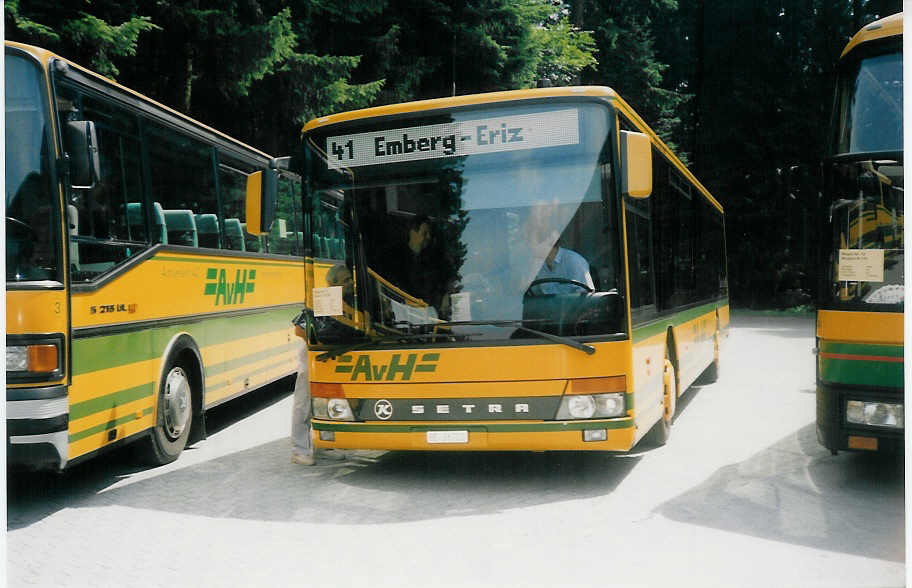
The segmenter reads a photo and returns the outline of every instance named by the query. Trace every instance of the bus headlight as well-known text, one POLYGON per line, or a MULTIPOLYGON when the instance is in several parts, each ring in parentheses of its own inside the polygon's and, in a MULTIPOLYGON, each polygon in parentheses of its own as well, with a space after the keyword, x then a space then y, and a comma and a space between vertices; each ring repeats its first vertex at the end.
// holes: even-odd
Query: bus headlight
POLYGON ((610 394, 601 394, 595 396, 597 411, 597 415, 605 417, 615 417, 624 415, 626 410, 624 395, 623 393, 612 393, 610 394))
POLYGON ((846 408, 846 418, 849 423, 883 427, 900 429, 904 429, 904 417, 902 404, 848 400, 846 408))
POLYGON ((312 411, 313 417, 320 419, 329 419, 328 410, 328 398, 322 398, 314 397, 312 400, 312 411))
POLYGON ((347 399, 341 398, 330 398, 328 401, 328 407, 327 407, 329 418, 333 420, 337 420, 354 421, 354 416, 351 407, 347 399))
POLYGON ((560 420, 597 418, 607 418, 623 416, 626 410, 624 392, 600 394, 589 395, 585 394, 565 396, 562 400, 556 418, 560 420))
POLYGON ((330 398, 316 397, 312 399, 313 417, 320 419, 350 421, 354 421, 354 413, 347 399, 341 398, 330 398))
POLYGON ((7 345, 6 350, 6 372, 30 373, 36 374, 54 372, 60 369, 58 345, 54 343, 40 343, 42 344, 19 345, 7 345))

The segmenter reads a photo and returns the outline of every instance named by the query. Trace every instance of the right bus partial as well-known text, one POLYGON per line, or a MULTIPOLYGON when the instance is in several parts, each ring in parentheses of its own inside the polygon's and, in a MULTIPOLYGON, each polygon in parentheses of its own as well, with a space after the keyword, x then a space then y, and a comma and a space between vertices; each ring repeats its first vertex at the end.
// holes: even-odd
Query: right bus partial
POLYGON ((834 454, 841 450, 892 451, 902 448, 904 439, 903 370, 904 260, 903 219, 902 12, 867 25, 850 40, 839 61, 832 131, 829 138, 828 157, 824 164, 823 249, 824 278, 820 288, 817 318, 817 435, 819 442, 834 454))
POLYGON ((617 93, 604 87, 534 89, 455 97, 380 107, 319 118, 308 124, 291 167, 305 179, 306 254, 309 355, 314 437, 316 447, 407 450, 629 450, 651 431, 655 443, 666 442, 680 395, 702 374, 707 381, 717 377, 720 345, 729 325, 722 207, 617 93))

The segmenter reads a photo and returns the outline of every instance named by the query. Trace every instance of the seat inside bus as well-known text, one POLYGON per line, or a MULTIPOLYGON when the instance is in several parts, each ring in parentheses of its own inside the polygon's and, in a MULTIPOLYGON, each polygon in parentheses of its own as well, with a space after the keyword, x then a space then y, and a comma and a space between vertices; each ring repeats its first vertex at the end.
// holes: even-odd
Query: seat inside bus
POLYGON ((212 213, 206 213, 204 214, 196 214, 195 219, 197 231, 198 246, 206 248, 219 248, 219 233, 218 220, 216 214, 212 213))
POLYGON ((194 215, 192 211, 184 209, 170 209, 168 210, 163 210, 168 243, 178 245, 198 247, 197 227, 194 215))
POLYGON ((226 248, 234 250, 245 251, 245 245, 243 231, 240 220, 236 218, 225 219, 226 248))

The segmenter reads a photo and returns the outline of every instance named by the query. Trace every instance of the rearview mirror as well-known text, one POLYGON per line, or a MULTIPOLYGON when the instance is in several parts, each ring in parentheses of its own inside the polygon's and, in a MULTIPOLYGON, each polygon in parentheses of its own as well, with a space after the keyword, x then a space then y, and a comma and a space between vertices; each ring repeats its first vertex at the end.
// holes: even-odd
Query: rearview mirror
POLYGON ((100 164, 95 126, 92 121, 68 121, 64 130, 64 146, 70 161, 70 184, 73 189, 88 189, 93 188, 100 177, 100 164))
POLYGON ((273 166, 265 170, 254 172, 248 176, 246 190, 246 231, 253 235, 268 234, 275 218, 278 186, 278 171, 273 166))
POLYGON ((622 180, 623 184, 622 188, 623 193, 633 198, 647 198, 652 192, 652 164, 651 141, 646 134, 635 132, 621 131, 621 164, 623 169, 622 180))

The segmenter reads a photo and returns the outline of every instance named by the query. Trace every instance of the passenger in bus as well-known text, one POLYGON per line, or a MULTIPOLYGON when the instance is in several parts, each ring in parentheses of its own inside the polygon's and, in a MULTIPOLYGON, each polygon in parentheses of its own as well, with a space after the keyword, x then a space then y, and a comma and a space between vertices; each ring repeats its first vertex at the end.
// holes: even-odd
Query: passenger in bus
POLYGON ((448 283, 442 265, 443 259, 431 250, 432 238, 431 220, 426 215, 416 215, 408 221, 405 240, 383 254, 380 275, 411 296, 422 300, 437 311, 438 316, 442 316, 446 310, 442 306, 447 304, 444 294, 448 283))
POLYGON ((326 277, 327 284, 330 286, 341 286, 343 302, 350 306, 354 306, 354 283, 352 274, 348 267, 344 264, 337 264, 328 271, 326 277))

